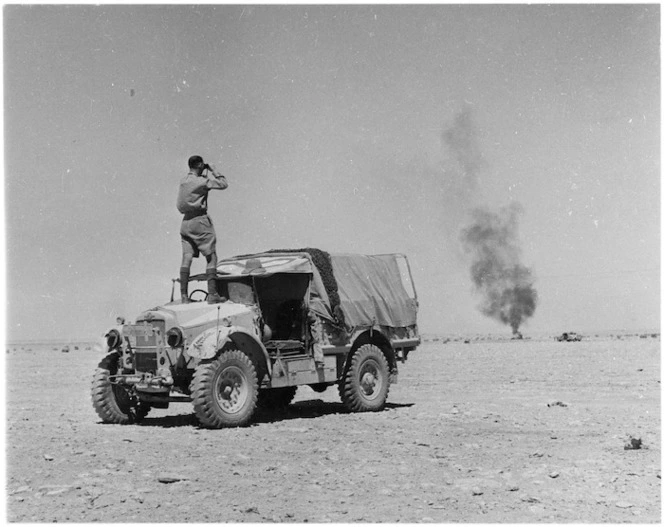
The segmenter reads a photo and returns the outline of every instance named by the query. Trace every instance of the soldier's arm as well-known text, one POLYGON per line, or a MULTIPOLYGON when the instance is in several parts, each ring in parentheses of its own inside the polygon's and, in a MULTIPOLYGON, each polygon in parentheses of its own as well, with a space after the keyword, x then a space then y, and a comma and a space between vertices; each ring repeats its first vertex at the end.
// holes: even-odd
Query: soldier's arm
POLYGON ((209 168, 207 185, 209 189, 218 189, 222 190, 228 188, 228 183, 225 177, 219 172, 211 165, 208 165, 209 168))

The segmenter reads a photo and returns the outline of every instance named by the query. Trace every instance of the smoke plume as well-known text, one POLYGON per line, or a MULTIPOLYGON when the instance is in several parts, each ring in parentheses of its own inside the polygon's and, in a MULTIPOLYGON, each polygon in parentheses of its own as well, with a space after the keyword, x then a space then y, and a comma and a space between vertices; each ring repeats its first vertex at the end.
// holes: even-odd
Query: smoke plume
POLYGON ((481 312, 488 316, 510 326, 514 335, 519 335, 519 327, 525 320, 533 315, 537 304, 537 293, 534 287, 534 278, 530 269, 521 264, 521 251, 518 238, 518 219, 523 210, 519 204, 515 203, 496 212, 478 208, 472 212, 472 223, 461 231, 461 239, 465 250, 471 257, 471 275, 475 288, 482 295, 481 312))
MULTIPOLYGON (((479 308, 483 314, 510 326, 514 334, 520 336, 519 328, 523 322, 534 314, 537 302, 537 293, 534 287, 534 276, 530 269, 521 263, 521 250, 518 237, 518 221, 524 209, 517 203, 495 210, 485 206, 477 207, 481 200, 481 176, 487 165, 482 153, 473 121, 471 107, 467 106, 459 112, 451 126, 442 133, 442 139, 456 164, 455 168, 445 173, 446 179, 458 182, 458 186, 454 193, 458 207, 462 208, 464 217, 470 215, 470 220, 466 226, 461 228, 461 240, 464 251, 470 258, 470 274, 476 291, 482 298, 479 308)), ((448 181, 446 191, 452 190, 448 181)))

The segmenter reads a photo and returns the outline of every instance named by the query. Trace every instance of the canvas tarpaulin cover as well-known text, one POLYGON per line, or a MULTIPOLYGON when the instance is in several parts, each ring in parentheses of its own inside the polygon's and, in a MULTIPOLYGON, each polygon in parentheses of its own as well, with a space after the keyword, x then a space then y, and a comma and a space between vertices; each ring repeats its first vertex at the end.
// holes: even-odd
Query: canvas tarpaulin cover
MULTIPOLYGON (((367 326, 409 327, 416 324, 416 301, 409 297, 404 287, 396 255, 330 254, 332 270, 338 289, 338 294, 345 325, 349 328, 367 326)), ((260 253, 223 260, 218 263, 217 270, 220 276, 231 277, 252 276, 258 278, 271 276, 280 273, 306 273, 312 275, 310 309, 330 321, 335 321, 330 300, 319 271, 308 254, 296 253, 260 253), (251 265, 259 262, 260 266, 251 265)), ((191 280, 206 280, 206 274, 192 276, 191 280)))
POLYGON ((404 287, 396 256, 390 255, 369 256, 354 254, 331 254, 333 270, 338 286, 341 308, 344 314, 346 325, 350 327, 378 325, 392 327, 408 327, 416 324, 416 301, 409 297, 404 287))

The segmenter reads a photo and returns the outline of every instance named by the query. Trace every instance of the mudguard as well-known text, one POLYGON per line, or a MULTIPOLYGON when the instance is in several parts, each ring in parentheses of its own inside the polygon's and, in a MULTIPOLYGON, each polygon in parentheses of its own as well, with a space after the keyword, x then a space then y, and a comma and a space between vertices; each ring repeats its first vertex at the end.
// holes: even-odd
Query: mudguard
POLYGON ((210 359, 214 358, 217 354, 226 344, 231 343, 245 353, 251 357, 256 353, 263 358, 267 373, 271 375, 271 366, 268 353, 260 342, 253 336, 240 327, 234 326, 224 326, 217 328, 211 328, 198 335, 192 342, 187 349, 187 354, 191 357, 201 360, 210 359))
POLYGON ((239 330, 234 326, 223 326, 218 328, 212 328, 205 331, 198 335, 191 343, 187 350, 187 354, 191 357, 199 359, 212 359, 224 345, 230 341, 229 335, 233 332, 239 330))

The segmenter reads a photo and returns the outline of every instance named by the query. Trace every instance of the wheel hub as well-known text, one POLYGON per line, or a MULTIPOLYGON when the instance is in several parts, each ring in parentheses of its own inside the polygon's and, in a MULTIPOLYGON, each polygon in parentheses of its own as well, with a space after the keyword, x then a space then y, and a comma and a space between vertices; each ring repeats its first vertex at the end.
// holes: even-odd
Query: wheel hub
POLYGON ((364 395, 368 398, 375 397, 380 392, 382 385, 382 378, 376 366, 373 363, 369 362, 362 368, 360 375, 360 387, 364 395))
POLYGON ((248 387, 241 370, 235 367, 228 367, 220 373, 217 384, 218 388, 216 391, 217 396, 216 398, 219 405, 225 412, 234 413, 240 411, 247 399, 248 395, 248 387))

